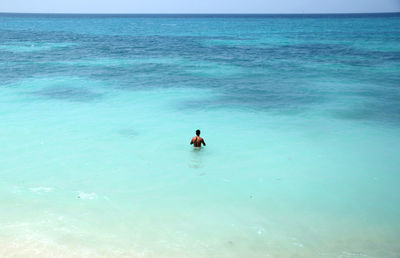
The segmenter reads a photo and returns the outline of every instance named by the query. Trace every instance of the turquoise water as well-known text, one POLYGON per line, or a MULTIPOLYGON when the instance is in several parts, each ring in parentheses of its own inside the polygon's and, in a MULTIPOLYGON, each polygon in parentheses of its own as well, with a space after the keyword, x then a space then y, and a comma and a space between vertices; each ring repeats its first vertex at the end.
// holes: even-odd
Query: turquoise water
POLYGON ((400 257, 400 158, 400 14, 372 15, 235 16, 85 15, 34 15, 0 14, 0 139, 0 256, 53 257, 391 257, 400 257), (198 127, 208 146, 198 151, 188 144, 198 127))

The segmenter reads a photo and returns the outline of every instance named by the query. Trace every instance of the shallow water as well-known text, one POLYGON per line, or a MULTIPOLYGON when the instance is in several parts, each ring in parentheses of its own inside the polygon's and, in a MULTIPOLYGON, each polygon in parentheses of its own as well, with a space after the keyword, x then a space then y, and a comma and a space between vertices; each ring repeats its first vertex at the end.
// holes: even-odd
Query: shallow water
POLYGON ((0 149, 0 256, 50 256, 219 257, 398 257, 400 234, 399 150, 400 146, 400 15, 322 16, 224 16, 220 17, 140 16, 2 15, 0 19, 0 134, 2 145, 0 149), (198 151, 189 146, 190 139, 199 127, 208 146, 198 151))

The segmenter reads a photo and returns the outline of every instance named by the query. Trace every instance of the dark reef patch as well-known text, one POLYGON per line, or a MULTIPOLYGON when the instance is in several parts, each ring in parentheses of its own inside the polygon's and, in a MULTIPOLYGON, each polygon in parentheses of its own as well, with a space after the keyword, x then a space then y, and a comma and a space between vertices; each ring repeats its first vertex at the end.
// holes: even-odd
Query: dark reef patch
POLYGON ((331 115, 336 118, 340 119, 351 120, 368 120, 374 117, 374 112, 371 110, 360 108, 352 108, 354 109, 339 110, 335 110, 331 112, 331 115))
POLYGON ((66 87, 62 86, 64 87, 53 87, 47 88, 32 92, 29 94, 36 96, 54 99, 70 101, 81 102, 89 102, 97 100, 103 97, 103 95, 98 93, 93 92, 85 89, 81 89, 72 87, 66 87))
POLYGON ((124 128, 126 129, 121 129, 117 131, 118 134, 122 136, 131 138, 135 137, 140 134, 134 129, 128 128, 124 128))

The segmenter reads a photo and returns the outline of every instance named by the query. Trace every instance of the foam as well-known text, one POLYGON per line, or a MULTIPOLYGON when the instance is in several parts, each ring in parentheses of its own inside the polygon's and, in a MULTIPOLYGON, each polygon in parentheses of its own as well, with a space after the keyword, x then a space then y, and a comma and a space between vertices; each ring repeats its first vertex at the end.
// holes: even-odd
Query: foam
POLYGON ((77 198, 78 198, 86 200, 93 200, 98 198, 97 194, 92 192, 93 193, 78 192, 77 198))
POLYGON ((45 193, 47 193, 52 191, 54 190, 50 187, 35 187, 33 188, 29 188, 29 190, 38 194, 45 193))

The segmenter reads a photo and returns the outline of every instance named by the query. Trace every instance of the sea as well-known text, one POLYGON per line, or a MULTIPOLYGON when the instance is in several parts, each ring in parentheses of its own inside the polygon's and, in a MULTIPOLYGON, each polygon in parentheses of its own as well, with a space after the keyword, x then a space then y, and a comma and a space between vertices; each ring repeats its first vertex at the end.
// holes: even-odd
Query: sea
POLYGON ((372 14, 280 15, 180 14, 115 15, 29 14, 1 13, 0 18, 0 257, 360 257, 392 258, 400 255, 400 13, 372 14), (198 128, 207 145, 200 149, 193 148, 189 143, 198 128))

